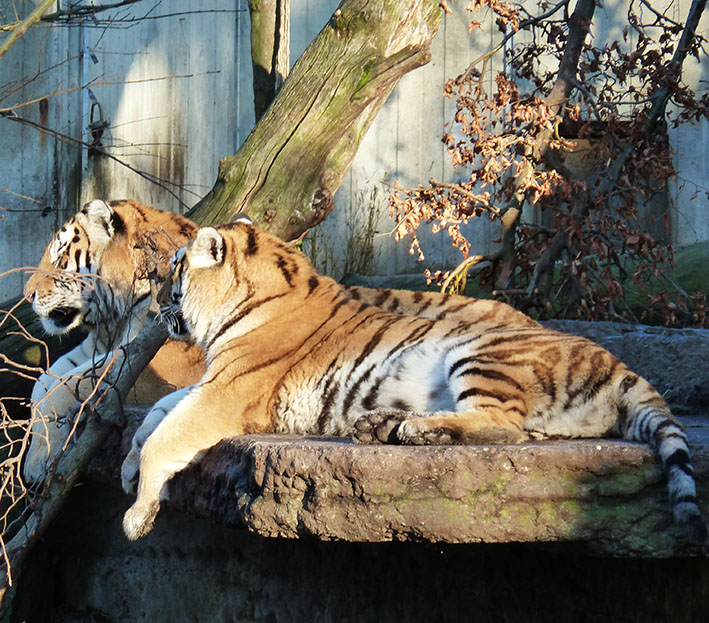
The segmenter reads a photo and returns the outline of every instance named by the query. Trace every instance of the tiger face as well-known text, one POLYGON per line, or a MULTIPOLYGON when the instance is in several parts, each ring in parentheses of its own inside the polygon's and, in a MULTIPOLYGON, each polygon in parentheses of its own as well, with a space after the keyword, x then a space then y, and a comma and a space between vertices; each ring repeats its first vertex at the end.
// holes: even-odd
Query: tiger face
POLYGON ((203 227, 191 242, 175 253, 171 261, 171 272, 158 296, 158 301, 172 337, 176 339, 184 339, 188 335, 205 349, 219 336, 213 333, 219 327, 207 320, 208 315, 203 314, 206 300, 218 316, 235 312, 240 320, 239 326, 248 327, 251 321, 252 304, 257 307, 283 296, 285 292, 265 296, 265 301, 254 301, 255 294, 254 275, 263 283, 283 283, 289 289, 298 277, 297 266, 288 262, 293 253, 287 244, 275 239, 277 246, 273 267, 265 267, 256 252, 256 229, 245 218, 216 228, 203 227), (230 245, 241 245, 246 249, 246 253, 238 257, 229 251, 230 245), (219 232, 230 232, 230 237, 224 237, 219 232), (229 266, 223 266, 228 256, 229 266))
POLYGON ((25 297, 31 302, 46 331, 52 334, 63 334, 76 327, 85 326, 92 332, 103 326, 103 333, 126 325, 136 305, 142 304, 150 295, 149 277, 161 282, 167 274, 170 256, 190 239, 197 229, 192 222, 182 216, 127 200, 109 201, 94 200, 86 205, 58 231, 46 249, 39 265, 25 287, 25 297))
POLYGON ((190 336, 190 332, 181 310, 182 296, 182 280, 183 264, 185 260, 185 248, 180 248, 171 259, 170 274, 157 294, 157 301, 160 307, 160 316, 168 331, 171 338, 178 340, 187 340, 190 336))
POLYGON ((92 271, 115 232, 118 222, 112 209, 104 201, 94 200, 86 205, 57 232, 45 250, 38 267, 28 281, 24 289, 24 297, 30 301, 46 332, 55 335, 64 334, 80 325, 90 325, 96 322, 91 313, 95 287, 95 275, 92 271))

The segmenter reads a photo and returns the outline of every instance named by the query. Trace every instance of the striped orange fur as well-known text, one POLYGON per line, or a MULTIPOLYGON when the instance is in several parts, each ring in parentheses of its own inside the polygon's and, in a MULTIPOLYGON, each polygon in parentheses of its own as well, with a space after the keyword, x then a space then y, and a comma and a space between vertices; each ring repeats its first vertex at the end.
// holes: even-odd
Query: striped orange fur
MULTIPOLYGON (((79 328, 89 334, 81 344, 55 361, 34 385, 32 397, 33 419, 30 446, 24 461, 24 477, 29 482, 39 482, 46 476, 48 464, 56 458, 64 444, 68 427, 61 424, 68 409, 91 392, 102 361, 120 345, 128 342, 141 328, 147 314, 150 295, 149 276, 159 281, 165 278, 171 255, 195 236, 198 226, 182 216, 129 200, 95 200, 86 204, 58 230, 47 245, 40 262, 26 284, 25 295, 48 333, 60 335, 79 328)), ((496 324, 515 322, 524 324, 534 322, 503 303, 445 295, 435 292, 421 293, 352 287, 346 289, 350 296, 389 309, 426 317, 457 318, 470 323, 496 324)), ((131 403, 152 403, 176 389, 191 386, 202 377, 204 365, 201 349, 169 339, 141 375, 126 399, 131 403)))
POLYGON ((698 507, 686 434, 652 386, 600 346, 582 338, 545 329, 533 322, 512 326, 400 315, 363 301, 328 278, 317 274, 305 256, 250 224, 239 222, 224 227, 200 229, 196 238, 173 258, 173 272, 159 296, 164 314, 176 335, 189 333, 205 351, 208 369, 201 382, 148 416, 150 431, 141 441, 137 500, 124 517, 124 530, 131 540, 150 531, 167 479, 220 440, 239 434, 272 432, 306 434, 353 435, 362 441, 413 444, 516 442, 532 438, 614 436, 647 443, 657 452, 668 474, 670 502, 675 520, 694 539, 703 540, 707 533, 698 507))

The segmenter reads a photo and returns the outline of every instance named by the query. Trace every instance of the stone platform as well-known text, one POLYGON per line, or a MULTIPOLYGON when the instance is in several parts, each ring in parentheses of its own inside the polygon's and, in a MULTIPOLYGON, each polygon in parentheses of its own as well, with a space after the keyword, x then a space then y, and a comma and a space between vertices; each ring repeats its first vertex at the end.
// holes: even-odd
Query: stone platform
MULTIPOLYGON (((356 444, 350 440, 258 435, 226 440, 211 450, 199 465, 192 466, 172 479, 168 507, 230 526, 243 526, 263 536, 363 542, 410 541, 457 543, 571 542, 599 555, 655 557, 706 556, 709 549, 688 542, 672 523, 664 475, 646 445, 606 439, 535 442, 514 445, 419 447, 356 444)), ((700 330, 672 330, 601 323, 554 322, 552 327, 586 336, 602 344, 651 381, 681 413, 692 444, 700 504, 709 513, 709 369, 704 360, 709 349, 709 332, 700 330)), ((116 438, 94 462, 92 473, 98 479, 119 482, 118 471, 140 417, 135 415, 120 441, 116 438)))
MULTIPOLYGON (((170 486, 169 508, 231 527, 242 526, 262 536, 362 542, 417 541, 456 543, 565 542, 582 545, 591 553, 619 557, 648 557, 707 556, 709 549, 687 541, 671 520, 664 474, 646 445, 607 439, 534 442, 512 445, 420 447, 358 444, 346 439, 266 435, 252 435, 223 441, 210 451, 200 463, 175 476, 170 486)), ((709 510, 709 417, 684 417, 694 454, 700 505, 709 510)), ((115 439, 93 463, 91 476, 117 483, 120 462, 109 458, 123 456, 131 435, 124 435, 120 452, 115 439)))

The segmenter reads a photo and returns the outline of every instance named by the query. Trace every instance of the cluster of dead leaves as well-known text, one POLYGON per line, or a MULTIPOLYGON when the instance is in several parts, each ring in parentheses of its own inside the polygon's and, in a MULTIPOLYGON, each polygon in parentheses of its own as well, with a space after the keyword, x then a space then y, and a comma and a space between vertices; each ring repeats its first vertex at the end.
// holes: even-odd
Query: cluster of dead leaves
MULTIPOLYGON (((455 116, 442 139, 460 179, 454 184, 432 179, 416 188, 393 187, 389 195, 390 214, 396 222, 395 239, 409 239, 411 252, 424 260, 417 232, 422 223, 433 224, 434 232, 446 232, 464 260, 473 252, 463 228, 471 219, 485 217, 504 226, 504 215, 513 207, 522 213, 514 228, 514 261, 511 270, 495 252, 474 273, 481 286, 496 287, 503 296, 531 315, 597 319, 623 319, 650 321, 670 325, 707 325, 705 296, 669 287, 663 295, 643 294, 650 279, 662 279, 673 263, 668 211, 654 221, 640 212, 640 203, 666 193, 667 183, 676 173, 666 127, 709 116, 709 95, 697 96, 681 79, 671 60, 682 27, 670 21, 645 25, 631 3, 621 40, 586 43, 577 70, 577 87, 561 114, 555 116, 545 101, 557 76, 548 63, 539 63, 540 55, 561 59, 567 40, 569 22, 555 18, 524 25, 534 32, 528 43, 508 49, 508 73, 498 72, 492 92, 485 92, 480 72, 473 66, 447 84, 443 94, 456 100, 455 116), (556 261, 551 279, 537 282, 534 269, 559 231, 569 239, 556 261), (650 134, 644 128, 654 92, 668 88, 674 105, 650 134), (622 170, 606 184, 614 163, 629 144, 633 151, 622 170), (499 272, 509 271, 500 290, 499 272)), ((518 30, 522 25, 516 5, 496 0, 473 0, 469 9, 491 8, 501 31, 518 30)))

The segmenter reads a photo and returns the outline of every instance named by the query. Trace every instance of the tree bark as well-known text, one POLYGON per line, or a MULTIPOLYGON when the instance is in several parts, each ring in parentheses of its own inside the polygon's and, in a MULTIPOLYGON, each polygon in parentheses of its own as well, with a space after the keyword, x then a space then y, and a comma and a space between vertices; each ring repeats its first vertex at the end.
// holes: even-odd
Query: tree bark
POLYGON ((217 180, 213 188, 187 215, 201 225, 225 222, 235 213, 246 212, 255 223, 286 240, 296 239, 306 230, 325 219, 332 211, 334 194, 348 170, 367 129, 401 76, 431 60, 429 46, 441 22, 442 11, 437 0, 391 0, 374 4, 365 0, 345 0, 295 65, 279 94, 236 155, 221 160, 217 180))
POLYGON ((282 86, 289 71, 289 24, 290 0, 249 0, 248 4, 251 22, 251 49, 253 73, 254 108, 256 121, 261 118, 282 86))

